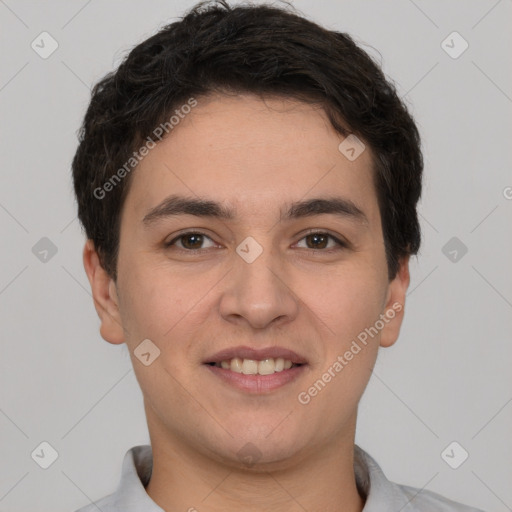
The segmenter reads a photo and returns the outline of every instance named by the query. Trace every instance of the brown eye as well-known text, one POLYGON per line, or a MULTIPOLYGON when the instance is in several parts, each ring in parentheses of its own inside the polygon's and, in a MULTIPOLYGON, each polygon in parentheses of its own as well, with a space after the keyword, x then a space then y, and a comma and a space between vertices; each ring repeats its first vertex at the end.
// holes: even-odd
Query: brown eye
POLYGON ((321 234, 312 234, 305 237, 305 238, 311 242, 311 246, 308 248, 317 249, 322 249, 326 247, 328 243, 329 236, 328 236, 321 234))
POLYGON ((327 249, 344 248, 348 246, 343 242, 337 238, 327 233, 319 232, 313 232, 305 236, 300 240, 306 240, 306 247, 304 248, 311 249, 322 250, 327 249), (334 241, 334 245, 329 245, 330 240, 334 241))
POLYGON ((187 232, 189 233, 184 233, 173 239, 173 240, 166 244, 166 247, 177 245, 178 249, 186 250, 190 251, 203 249, 205 247, 202 247, 206 240, 212 240, 208 236, 198 232, 187 232))
POLYGON ((190 249, 200 249, 203 241, 203 235, 199 234, 188 234, 181 237, 180 236, 180 240, 182 240, 182 244, 185 248, 190 249))

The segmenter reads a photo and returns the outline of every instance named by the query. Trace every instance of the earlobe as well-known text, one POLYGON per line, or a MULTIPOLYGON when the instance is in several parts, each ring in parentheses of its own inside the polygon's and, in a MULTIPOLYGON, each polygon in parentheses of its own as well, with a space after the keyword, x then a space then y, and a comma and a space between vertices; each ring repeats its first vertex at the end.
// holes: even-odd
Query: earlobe
POLYGON ((84 247, 83 254, 83 259, 84 267, 90 283, 95 308, 99 317, 101 322, 100 331, 101 336, 107 341, 113 344, 120 344, 124 342, 124 333, 120 315, 116 284, 112 278, 101 265, 99 256, 94 246, 93 240, 88 239, 84 247))
POLYGON ((386 304, 383 312, 385 325, 381 332, 380 346, 384 347, 388 347, 394 344, 398 338, 404 315, 406 293, 410 282, 409 265, 409 256, 401 258, 399 269, 396 276, 390 283, 388 289, 386 304))

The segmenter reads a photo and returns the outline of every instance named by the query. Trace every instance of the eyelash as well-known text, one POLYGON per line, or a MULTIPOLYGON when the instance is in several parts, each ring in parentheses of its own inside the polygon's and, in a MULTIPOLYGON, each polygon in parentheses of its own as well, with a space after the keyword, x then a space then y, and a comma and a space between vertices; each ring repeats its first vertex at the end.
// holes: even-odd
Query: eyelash
MULTIPOLYGON (((315 251, 319 251, 329 253, 339 250, 346 249, 348 248, 348 244, 345 242, 327 232, 321 231, 314 231, 307 232, 299 241, 300 241, 309 236, 314 235, 322 235, 326 236, 335 241, 338 246, 337 248, 323 249, 309 249, 315 251)), ((200 231, 188 231, 178 235, 169 242, 165 243, 165 247, 168 248, 172 247, 178 240, 189 235, 200 235, 208 238, 213 241, 207 234, 200 231)), ((203 251, 205 249, 186 249, 178 248, 179 251, 193 254, 199 252, 203 251)))

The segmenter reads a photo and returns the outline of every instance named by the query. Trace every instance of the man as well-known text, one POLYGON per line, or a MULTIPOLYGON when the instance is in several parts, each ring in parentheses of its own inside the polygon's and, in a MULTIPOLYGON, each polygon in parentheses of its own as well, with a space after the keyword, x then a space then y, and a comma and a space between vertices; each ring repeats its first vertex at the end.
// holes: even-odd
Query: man
POLYGON ((399 336, 409 279, 408 261, 421 245, 416 206, 421 193, 422 158, 418 131, 409 113, 376 64, 345 34, 329 31, 289 11, 265 5, 229 7, 225 2, 197 5, 187 15, 134 48, 117 71, 95 85, 72 166, 80 219, 88 237, 84 250, 84 263, 101 323, 101 335, 107 342, 127 345, 143 395, 151 445, 131 448, 125 456, 121 481, 117 492, 79 510, 126 511, 363 511, 476 511, 431 492, 389 482, 374 459, 354 443, 358 403, 370 378, 379 348, 391 346, 399 336))

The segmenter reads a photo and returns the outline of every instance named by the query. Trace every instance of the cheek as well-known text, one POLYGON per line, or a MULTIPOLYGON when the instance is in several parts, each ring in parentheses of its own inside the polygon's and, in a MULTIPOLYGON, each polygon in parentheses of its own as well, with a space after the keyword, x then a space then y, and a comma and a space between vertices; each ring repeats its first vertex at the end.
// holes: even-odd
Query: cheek
MULTIPOLYGON (((215 286, 223 275, 213 272, 171 270, 167 264, 164 268, 161 264, 141 261, 130 266, 130 271, 124 275, 122 314, 123 325, 127 331, 126 342, 132 354, 142 340, 149 339, 160 349, 159 365, 182 380, 187 378, 201 357, 198 352, 202 347, 196 341, 207 339, 212 333, 207 329, 212 323, 216 308, 215 286)), ((141 366, 134 360, 134 365, 141 366)))
MULTIPOLYGON (((322 321, 316 324, 320 326, 325 325, 329 329, 322 327, 325 336, 320 351, 321 355, 317 365, 313 366, 307 385, 299 399, 300 404, 307 403, 306 407, 311 407, 310 411, 316 411, 319 417, 327 417, 337 413, 338 421, 344 423, 350 421, 350 416, 355 409, 369 381, 378 353, 380 334, 369 330, 375 323, 382 311, 383 296, 384 290, 376 277, 359 275, 354 272, 349 275, 341 276, 331 279, 329 286, 324 289, 324 293, 316 296, 317 306, 315 312, 322 321)), ((324 429, 336 428, 332 425, 326 425, 324 429)), ((313 304, 308 304, 312 310, 313 304)))
POLYGON ((321 293, 316 294, 317 310, 328 327, 329 325, 332 334, 343 344, 357 335, 366 328, 374 324, 382 311, 386 293, 386 284, 378 270, 374 272, 368 266, 360 270, 353 266, 345 271, 336 273, 326 279, 321 293))
POLYGON ((131 265, 128 272, 120 270, 120 278, 122 278, 122 313, 123 324, 129 332, 127 343, 131 344, 136 343, 139 337, 160 340, 170 334, 185 316, 190 308, 190 302, 193 301, 194 286, 187 286, 180 278, 153 265, 147 265, 142 262, 137 265, 131 265))
POLYGON ((336 333, 331 335, 332 343, 326 345, 326 356, 321 369, 318 369, 319 387, 328 380, 323 398, 318 404, 336 410, 348 410, 355 408, 368 383, 378 352, 380 333, 372 329, 381 314, 387 288, 380 268, 365 264, 364 268, 352 267, 349 272, 333 276, 327 293, 323 299, 326 309, 325 323, 336 333))
MULTIPOLYGON (((179 388, 175 379, 184 383, 190 371, 187 361, 188 348, 194 337, 189 334, 194 332, 199 324, 195 305, 202 295, 192 286, 187 286, 183 279, 155 267, 141 265, 139 267, 133 266, 130 273, 126 274, 123 287, 122 320, 127 333, 126 340, 138 382, 146 397, 150 401, 163 399, 166 401, 170 398, 161 396, 162 390, 179 388), (139 345, 148 338, 154 345, 149 344, 151 355, 158 354, 153 363, 147 366, 141 363, 136 354, 140 353, 139 345)), ((174 400, 181 402, 183 397, 178 393, 173 393, 174 400)))

